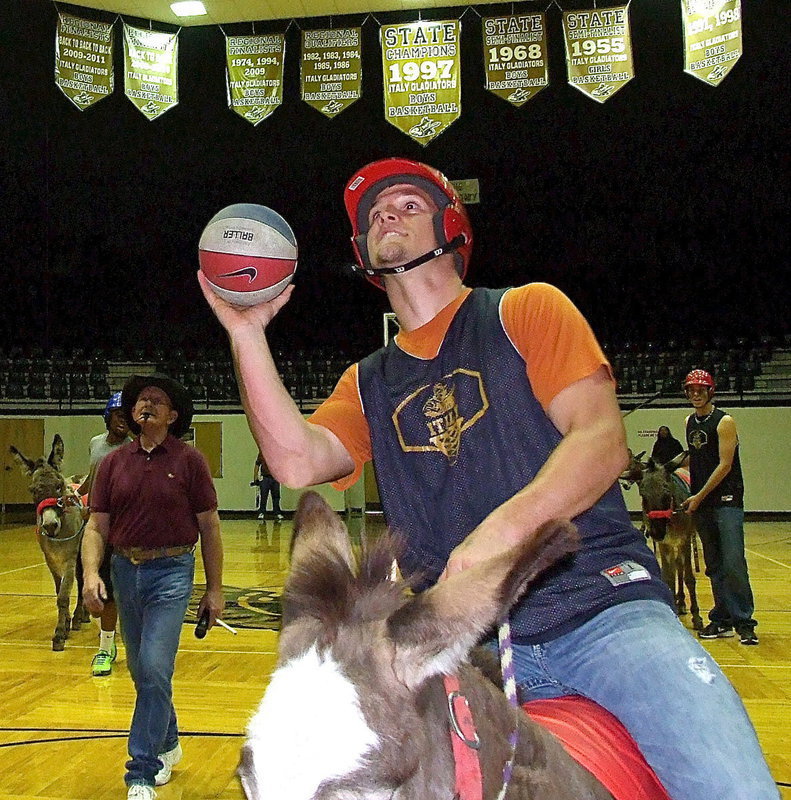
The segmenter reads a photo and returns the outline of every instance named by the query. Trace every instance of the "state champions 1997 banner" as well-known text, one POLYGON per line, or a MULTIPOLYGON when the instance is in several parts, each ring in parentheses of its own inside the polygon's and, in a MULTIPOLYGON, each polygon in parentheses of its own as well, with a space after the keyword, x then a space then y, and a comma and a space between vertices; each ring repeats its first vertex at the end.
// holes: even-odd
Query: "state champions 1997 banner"
POLYGON ((603 103, 612 96, 634 77, 633 55, 627 6, 563 12, 563 27, 569 83, 598 102, 603 103))
POLYGON ((246 36, 226 36, 226 84, 229 108, 255 126, 272 114, 283 101, 283 75, 285 56, 285 36, 281 33, 246 36))
POLYGON ((460 64, 460 42, 461 24, 459 20, 444 21, 422 21, 381 26, 380 32, 383 72, 385 116, 390 123, 422 145, 426 145, 438 136, 460 116, 461 109, 460 64))
POLYGON ((67 98, 81 111, 114 92, 113 33, 113 24, 96 22, 58 13, 55 47, 55 82, 67 98))

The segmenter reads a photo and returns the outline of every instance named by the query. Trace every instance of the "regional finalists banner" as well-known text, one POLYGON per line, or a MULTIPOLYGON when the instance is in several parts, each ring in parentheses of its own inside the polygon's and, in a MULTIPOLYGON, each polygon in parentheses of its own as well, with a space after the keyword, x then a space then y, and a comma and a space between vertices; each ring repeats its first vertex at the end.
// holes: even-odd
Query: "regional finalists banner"
POLYGON ((285 34, 276 34, 226 37, 226 83, 229 107, 238 114, 255 126, 269 116, 283 101, 283 68, 285 56, 285 34))
POLYGON ((154 120, 178 104, 177 58, 178 54, 178 33, 171 34, 136 28, 124 23, 124 58, 125 94, 136 107, 150 120, 154 120))
POLYGON ((682 15, 684 30, 684 71, 716 87, 730 71, 742 54, 741 0, 682 0, 682 15))
POLYGON ((423 145, 427 145, 455 121, 460 115, 460 38, 461 24, 459 20, 446 21, 423 21, 382 26, 380 33, 383 69, 385 114, 387 121, 423 145))
POLYGON ((67 98, 80 110, 84 110, 113 92, 114 88, 113 59, 113 24, 89 21, 59 12, 56 32, 55 53, 55 82, 67 98))
POLYGON ((361 27, 340 29, 303 30, 300 68, 302 100, 332 119, 361 97, 361 27))
POLYGON ((602 104, 634 77, 634 71, 628 11, 628 6, 563 12, 563 25, 569 83, 602 104))
POLYGON ((521 106, 548 85, 546 18, 544 13, 526 14, 483 18, 482 29, 486 80, 485 88, 514 105, 521 106))

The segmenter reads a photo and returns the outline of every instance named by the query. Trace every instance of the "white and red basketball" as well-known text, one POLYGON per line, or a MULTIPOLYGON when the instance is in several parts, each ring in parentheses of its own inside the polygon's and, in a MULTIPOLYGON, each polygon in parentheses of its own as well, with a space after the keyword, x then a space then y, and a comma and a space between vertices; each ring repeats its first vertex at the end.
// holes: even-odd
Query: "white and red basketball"
POLYGON ((236 305, 249 306, 273 299, 283 291, 291 281, 297 265, 298 248, 294 234, 288 223, 275 211, 263 205, 241 203, 225 207, 211 219, 202 233, 199 244, 199 257, 200 267, 216 293, 222 298, 236 305))

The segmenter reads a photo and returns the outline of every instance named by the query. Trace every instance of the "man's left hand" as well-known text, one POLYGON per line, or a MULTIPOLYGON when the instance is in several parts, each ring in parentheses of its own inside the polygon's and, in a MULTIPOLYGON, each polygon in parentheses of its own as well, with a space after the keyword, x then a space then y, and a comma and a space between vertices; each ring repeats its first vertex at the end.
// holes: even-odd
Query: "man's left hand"
POLYGON ((485 560, 501 553, 511 548, 514 544, 495 532, 484 522, 469 534, 451 553, 444 569, 438 580, 442 581, 454 574, 465 570, 485 560))
POLYGON ((200 618, 204 611, 208 609, 210 617, 209 624, 209 629, 215 625, 217 619, 222 617, 225 606, 225 601, 222 591, 207 591, 204 595, 199 604, 197 611, 197 617, 200 618))
POLYGON ((682 510, 688 513, 692 513, 698 510, 703 498, 701 498, 696 494, 686 499, 682 504, 682 510))

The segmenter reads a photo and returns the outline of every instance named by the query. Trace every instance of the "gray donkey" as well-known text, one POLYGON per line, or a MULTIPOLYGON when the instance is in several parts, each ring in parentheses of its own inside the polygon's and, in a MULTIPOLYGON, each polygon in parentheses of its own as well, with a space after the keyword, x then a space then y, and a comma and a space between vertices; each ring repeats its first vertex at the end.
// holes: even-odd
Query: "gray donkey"
POLYGON ((75 578, 76 564, 84 525, 82 501, 60 472, 64 451, 64 444, 60 434, 55 434, 49 458, 33 460, 28 458, 12 445, 10 450, 20 467, 31 479, 29 488, 36 506, 36 537, 54 581, 57 598, 58 619, 52 640, 52 650, 63 651, 70 630, 78 630, 82 623, 91 620, 79 596, 73 618, 69 614, 71 594, 75 578))
POLYGON ((443 684, 443 674, 455 673, 477 727, 483 800, 494 800, 504 788, 504 767, 512 751, 508 736, 519 730, 513 772, 503 796, 509 800, 612 800, 612 794, 568 755, 554 736, 508 703, 504 693, 466 660, 473 646, 543 570, 579 546, 575 527, 567 522, 547 522, 530 541, 452 577, 421 594, 412 596, 403 582, 389 580, 397 545, 388 534, 365 549, 358 565, 343 522, 315 492, 304 493, 296 515, 291 571, 285 587, 277 669, 249 726, 238 773, 248 800, 450 800, 454 795, 455 772, 448 711, 452 695, 443 684))

